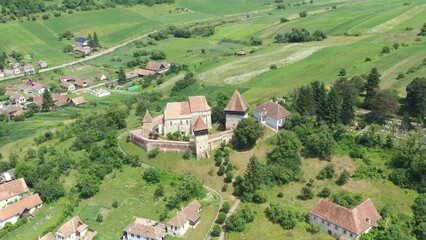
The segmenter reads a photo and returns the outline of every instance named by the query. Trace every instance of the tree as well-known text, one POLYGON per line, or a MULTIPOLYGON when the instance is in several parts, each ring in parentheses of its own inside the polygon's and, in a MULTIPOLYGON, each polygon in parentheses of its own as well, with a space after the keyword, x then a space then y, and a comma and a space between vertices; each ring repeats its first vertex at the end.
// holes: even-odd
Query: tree
POLYGON ((397 99, 396 98, 396 97, 391 91, 387 90, 381 90, 372 98, 371 103, 371 109, 374 116, 379 119, 385 119, 394 116, 397 112, 399 108, 399 104, 397 99))
POLYGON ((369 74, 367 78, 366 91, 366 95, 364 101, 365 106, 369 108, 371 107, 371 102, 374 96, 376 95, 379 88, 380 78, 381 76, 377 69, 378 68, 373 68, 369 74))
POLYGON ((120 67, 120 69, 118 75, 118 83, 120 84, 124 84, 128 81, 127 80, 126 74, 123 67, 120 67))
POLYGON ((160 170, 158 170, 154 168, 149 168, 144 172, 143 177, 143 179, 147 182, 152 184, 159 183, 161 178, 161 174, 160 170))
POLYGON ((92 49, 95 47, 94 44, 94 42, 91 34, 89 33, 88 37, 87 38, 89 47, 92 49))
POLYGON ((51 95, 50 91, 48 91, 47 89, 43 92, 42 99, 42 103, 41 110, 44 112, 48 112, 53 107, 54 103, 54 102, 51 95))
POLYGON ((246 226, 246 222, 244 218, 239 214, 235 213, 228 218, 226 222, 226 226, 227 230, 237 232, 242 232, 245 230, 246 226))
POLYGON ((314 94, 311 87, 309 86, 303 86, 298 89, 298 92, 296 96, 295 107, 297 111, 298 112, 302 115, 311 115, 315 114, 315 105, 314 94))
POLYGON ((318 194, 318 197, 325 198, 329 197, 331 193, 331 190, 328 188, 327 187, 323 188, 318 194))
POLYGON ((265 173, 264 172, 264 168, 263 164, 259 161, 257 157, 253 155, 250 159, 245 172, 244 177, 244 190, 250 193, 254 193, 256 191, 260 189, 264 182, 265 173))
POLYGON ((405 103, 405 109, 410 116, 420 120, 425 121, 426 117, 426 78, 422 77, 424 78, 415 78, 408 86, 407 84, 406 91, 407 93, 405 103))
POLYGON ((258 46, 262 45, 262 39, 261 39, 257 37, 251 37, 250 40, 250 45, 253 46, 258 46))
POLYGON ((150 58, 154 60, 162 60, 166 59, 166 53, 160 50, 156 49, 155 49, 151 51, 151 56, 150 58))
POLYGON ((218 216, 215 222, 219 224, 223 224, 225 222, 227 215, 226 217, 226 213, 222 212, 219 212, 218 216))
POLYGON ((222 230, 221 226, 216 224, 213 228, 211 234, 212 237, 219 237, 222 231, 222 230))
POLYGON ((184 174, 182 181, 180 181, 177 187, 177 196, 180 200, 185 202, 194 199, 202 199, 204 198, 206 194, 206 190, 204 188, 202 184, 194 175, 190 174, 186 174, 185 176, 184 174))
POLYGON ((289 206, 280 207, 279 205, 271 204, 265 211, 267 217, 271 222, 279 224, 281 227, 287 230, 292 229, 296 226, 297 222, 300 222, 304 220, 304 216, 301 213, 289 206))
POLYGON ((236 148, 241 149, 247 149, 251 148, 255 145, 257 140, 263 135, 264 128, 255 120, 250 118, 243 118, 239 123, 234 131, 234 136, 233 134, 232 142, 235 146, 236 148))
POLYGON ((337 124, 340 122, 340 118, 341 102, 337 93, 337 90, 333 87, 327 96, 326 101, 326 103, 324 107, 324 115, 323 117, 325 121, 329 124, 337 124))
POLYGON ((35 192, 39 193, 44 203, 50 203, 58 199, 63 196, 64 196, 64 189, 57 179, 49 178, 47 179, 38 181, 35 186, 34 189, 35 192))
POLYGON ((423 193, 416 198, 413 206, 412 207, 414 215, 414 219, 415 223, 414 231, 417 237, 417 239, 425 239, 426 237, 426 194, 424 193, 423 193))
POLYGON ((212 115, 211 117, 213 122, 215 122, 223 125, 225 124, 226 116, 224 110, 230 98, 229 95, 228 95, 221 91, 219 91, 216 96, 216 104, 212 109, 212 115))
POLYGON ((88 198, 94 195, 99 191, 99 187, 100 183, 98 179, 91 175, 87 174, 81 174, 77 179, 77 189, 79 190, 81 198, 88 198))
POLYGON ((426 22, 422 27, 420 33, 417 35, 422 36, 426 36, 426 22))
POLYGON ((220 212, 222 212, 226 214, 228 213, 231 207, 231 203, 228 201, 224 201, 223 205, 222 203, 222 209, 221 207, 220 212))
POLYGON ((305 187, 302 188, 300 193, 297 197, 301 200, 307 200, 312 199, 314 195, 311 188, 305 186, 305 187))
POLYGON ((350 177, 350 173, 345 169, 339 176, 339 177, 336 182, 339 185, 343 185, 347 183, 350 177))
POLYGON ((340 118, 341 122, 345 125, 351 125, 355 117, 355 111, 353 107, 353 104, 352 99, 350 95, 345 95, 343 99, 342 108, 340 112, 340 118))
POLYGON ((335 166, 331 163, 329 163, 322 169, 320 171, 316 178, 319 180, 329 179, 333 178, 335 172, 334 167, 335 166))
POLYGON ((319 120, 324 120, 325 116, 327 113, 327 104, 326 102, 327 98, 327 94, 325 88, 324 83, 320 83, 319 81, 315 81, 311 83, 311 86, 314 96, 315 109, 318 121, 319 120))
POLYGON ((98 49, 100 48, 100 45, 97 34, 95 31, 93 35, 93 41, 92 39, 93 43, 93 49, 97 50, 98 49))
POLYGON ((331 132, 326 125, 320 129, 319 133, 311 134, 313 135, 309 136, 307 141, 305 144, 305 148, 310 155, 312 156, 316 156, 323 159, 330 160, 336 146, 336 143, 331 132))
POLYGON ((305 17, 309 16, 308 15, 307 11, 302 11, 304 12, 300 12, 299 15, 301 18, 305 17))

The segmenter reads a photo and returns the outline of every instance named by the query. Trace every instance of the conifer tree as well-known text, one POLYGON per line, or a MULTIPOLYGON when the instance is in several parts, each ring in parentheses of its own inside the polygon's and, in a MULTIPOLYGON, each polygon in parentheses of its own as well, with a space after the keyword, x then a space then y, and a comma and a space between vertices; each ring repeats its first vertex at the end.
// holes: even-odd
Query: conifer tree
POLYGON ((97 34, 98 33, 94 32, 93 37, 93 48, 96 49, 100 48, 100 46, 97 34))
POLYGON ((340 114, 340 118, 343 124, 348 125, 349 125, 353 122, 355 115, 355 111, 354 113, 352 98, 349 96, 351 95, 345 95, 343 98, 342 109, 340 114))
POLYGON ((324 120, 325 114, 326 116, 327 108, 326 102, 327 94, 325 88, 324 83, 320 83, 319 81, 315 81, 311 83, 311 87, 313 92, 315 106, 315 110, 318 122, 319 121, 324 120))
POLYGON ((126 73, 125 72, 123 68, 124 67, 121 67, 118 74, 118 83, 121 84, 125 84, 127 81, 126 73))
POLYGON ((87 38, 89 47, 92 48, 93 48, 93 39, 91 34, 89 34, 87 38))
POLYGON ((256 156, 253 155, 250 159, 245 172, 244 177, 244 190, 250 193, 254 193, 257 190, 259 190, 264 180, 263 177, 264 176, 263 171, 263 166, 256 156))
POLYGON ((379 89, 380 77, 381 76, 377 69, 378 68, 373 68, 367 78, 366 90, 366 94, 364 102, 365 106, 365 107, 370 108, 371 106, 371 102, 373 98, 377 93, 379 89))
POLYGON ((50 92, 46 88, 42 96, 42 104, 41 109, 43 112, 47 112, 53 107, 54 103, 53 99, 50 92))
POLYGON ((335 88, 334 89, 333 87, 327 96, 325 107, 326 106, 325 110, 325 115, 324 117, 328 124, 336 124, 340 122, 340 117, 341 103, 337 92, 335 88))

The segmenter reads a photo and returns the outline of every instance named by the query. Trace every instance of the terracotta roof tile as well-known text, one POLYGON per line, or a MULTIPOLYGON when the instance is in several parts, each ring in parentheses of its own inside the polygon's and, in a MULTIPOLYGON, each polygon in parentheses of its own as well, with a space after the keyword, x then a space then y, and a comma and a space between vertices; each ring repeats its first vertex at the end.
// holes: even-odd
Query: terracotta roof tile
POLYGON ((71 100, 74 105, 78 105, 85 104, 86 102, 83 96, 82 96, 75 98, 71 99, 71 100))
POLYGON ((249 105, 242 97, 238 91, 236 89, 231 99, 228 104, 224 110, 226 111, 235 112, 245 112, 249 109, 249 105))
POLYGON ((205 96, 190 96, 189 99, 190 112, 202 112, 211 110, 211 108, 208 104, 207 100, 206 100, 205 96))
POLYGON ((60 227, 57 232, 67 237, 76 232, 78 227, 82 226, 80 225, 85 225, 82 221, 79 216, 75 216, 60 227))
POLYGON ((153 119, 151 115, 147 109, 143 119, 143 123, 152 123, 153 121, 153 119))
POLYGON ((159 71, 167 67, 168 67, 169 64, 165 62, 161 62, 149 61, 146 66, 145 69, 155 71, 159 71))
POLYGON ((55 93, 52 94, 52 98, 54 101, 54 105, 58 107, 60 107, 66 105, 68 102, 68 98, 62 95, 55 93))
POLYGON ((19 178, 19 179, 14 180, 0 185, 0 201, 3 200, 22 194, 27 193, 29 190, 23 178, 19 178))
POLYGON ((166 233, 164 229, 160 227, 156 226, 147 226, 142 224, 136 223, 131 223, 126 227, 124 231, 141 236, 147 238, 157 239, 162 238, 166 236, 166 233))
POLYGON ((191 111, 190 113, 189 103, 187 102, 174 102, 170 103, 167 103, 166 108, 164 112, 164 119, 166 120, 170 119, 189 118, 191 111))
POLYGON ((42 200, 38 194, 33 194, 26 198, 0 209, 0 221, 3 221, 8 219, 14 216, 23 214, 25 210, 28 210, 38 205, 42 204, 42 200))
POLYGON ((189 204, 180 212, 173 218, 168 222, 168 224, 173 226, 182 227, 187 221, 191 221, 193 222, 198 221, 196 220, 200 218, 199 210, 201 207, 201 203, 197 200, 195 199, 189 204))
POLYGON ((43 103, 43 99, 42 96, 36 95, 33 97, 33 101, 37 106, 41 107, 42 103, 43 103))
POLYGON ((257 107, 255 110, 264 116, 268 116, 271 117, 275 119, 280 119, 289 117, 291 114, 289 111, 279 104, 271 101, 267 101, 257 107))
POLYGON ((192 121, 192 128, 194 132, 206 130, 208 130, 208 128, 206 124, 201 116, 199 116, 195 118, 196 119, 192 121))
POLYGON ((56 240, 54 235, 52 234, 54 233, 50 233, 50 232, 48 233, 42 237, 37 240, 56 240))
POLYGON ((329 201, 325 199, 321 199, 310 213, 320 218, 330 222, 340 227, 358 235, 363 233, 369 228, 376 225, 378 220, 382 218, 381 217, 371 200, 372 199, 367 199, 362 203, 355 207, 351 209, 346 208, 329 201))

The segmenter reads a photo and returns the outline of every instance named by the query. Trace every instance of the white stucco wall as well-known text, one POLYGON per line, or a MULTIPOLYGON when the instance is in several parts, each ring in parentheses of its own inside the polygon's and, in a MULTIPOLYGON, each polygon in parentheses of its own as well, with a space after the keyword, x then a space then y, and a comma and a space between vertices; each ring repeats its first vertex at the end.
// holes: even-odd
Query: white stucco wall
MULTIPOLYGON (((139 235, 128 233, 126 233, 125 236, 127 239, 128 240, 151 240, 154 238, 149 238, 139 235)), ((161 238, 155 238, 157 239, 153 239, 156 240, 161 240, 161 238)))
POLYGON ((185 119, 173 119, 165 120, 164 125, 164 135, 169 134, 167 133, 181 132, 185 132, 184 136, 185 135, 189 135, 191 130, 191 119, 189 118, 185 119))
POLYGON ((241 119, 249 117, 248 116, 248 114, 242 115, 226 113, 226 129, 235 128, 236 128, 238 124, 241 120, 241 119))
POLYGON ((178 228, 180 227, 170 226, 172 225, 167 225, 167 230, 168 234, 178 237, 182 237, 186 232, 189 228, 190 227, 189 222, 188 220, 184 225, 185 226, 178 228))
POLYGON ((322 219, 311 214, 310 217, 310 222, 319 226, 321 230, 327 233, 328 233, 337 238, 341 236, 345 236, 347 238, 351 240, 356 240, 358 236, 354 233, 352 233, 323 219, 322 219))

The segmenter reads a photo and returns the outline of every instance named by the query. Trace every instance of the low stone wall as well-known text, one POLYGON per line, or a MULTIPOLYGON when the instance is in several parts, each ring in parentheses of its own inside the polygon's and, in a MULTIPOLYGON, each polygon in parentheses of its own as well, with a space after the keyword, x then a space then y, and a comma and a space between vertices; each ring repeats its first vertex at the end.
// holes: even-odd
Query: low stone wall
POLYGON ((186 150, 187 149, 191 149, 193 152, 195 148, 195 145, 193 141, 188 142, 180 141, 157 140, 150 139, 143 137, 140 130, 134 130, 129 132, 130 140, 135 144, 149 151, 153 150, 158 148, 159 150, 167 152, 167 151, 182 152, 186 150))
POLYGON ((214 150, 219 149, 222 142, 223 142, 227 143, 231 141, 233 134, 233 129, 230 129, 228 130, 210 135, 208 140, 209 146, 210 151, 214 150))

